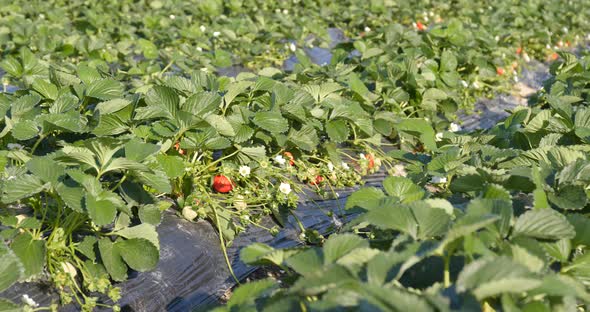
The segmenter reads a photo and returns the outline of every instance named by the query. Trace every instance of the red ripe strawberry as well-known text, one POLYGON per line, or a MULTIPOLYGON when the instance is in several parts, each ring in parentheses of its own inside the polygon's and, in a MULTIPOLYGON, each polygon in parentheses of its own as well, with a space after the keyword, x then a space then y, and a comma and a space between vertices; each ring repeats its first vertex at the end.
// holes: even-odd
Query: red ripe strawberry
POLYGON ((370 169, 374 168, 375 164, 375 160, 373 155, 372 154, 368 154, 367 153, 366 158, 368 161, 368 169, 370 169))
POLYGON ((497 74, 500 75, 504 75, 505 72, 503 68, 502 67, 498 67, 496 70, 497 74))
POLYGON ((566 41, 566 46, 569 47, 571 46, 571 42, 569 41, 570 40, 566 41))
POLYGON ((516 51, 516 54, 520 55, 522 52, 522 47, 518 47, 516 51))
POLYGON ((324 180, 325 179, 321 176, 319 175, 315 177, 315 180, 310 182, 310 185, 317 185, 321 184, 324 180))
POLYGON ((223 175, 217 175, 216 177, 215 175, 213 182, 213 189, 220 193, 227 193, 229 192, 234 188, 230 179, 223 175))
POLYGON ((289 163, 292 167, 295 163, 295 161, 294 157, 291 152, 284 152, 284 156, 289 160, 289 163))
POLYGON ((426 26, 422 23, 419 21, 417 21, 416 24, 416 28, 420 31, 424 31, 426 28, 426 26))
POLYGON ((551 56, 551 60, 556 60, 560 57, 559 56, 558 54, 554 52, 551 56))
POLYGON ((179 142, 176 142, 174 146, 175 150, 176 150, 180 153, 178 154, 184 155, 184 153, 185 153, 183 149, 180 148, 180 146, 179 142))

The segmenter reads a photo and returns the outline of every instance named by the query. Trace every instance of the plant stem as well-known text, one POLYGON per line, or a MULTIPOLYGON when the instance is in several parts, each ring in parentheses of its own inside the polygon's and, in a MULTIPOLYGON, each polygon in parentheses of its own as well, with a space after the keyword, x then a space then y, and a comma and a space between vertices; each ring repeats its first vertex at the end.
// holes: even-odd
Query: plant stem
POLYGON ((229 259, 226 247, 221 226, 218 215, 216 209, 214 205, 210 206, 212 207, 215 217, 215 222, 217 226, 219 234, 220 241, 220 245, 227 265, 230 273, 233 278, 239 286, 240 282, 239 280, 236 276, 231 265, 231 263, 229 259))
POLYGON ((41 142, 42 140, 46 138, 48 134, 41 134, 38 139, 34 144, 32 147, 31 151, 31 155, 35 155, 34 154, 38 146, 41 142))
POLYGON ((451 284, 450 279, 450 254, 448 254, 448 255, 444 257, 444 287, 446 288, 450 287, 451 284))

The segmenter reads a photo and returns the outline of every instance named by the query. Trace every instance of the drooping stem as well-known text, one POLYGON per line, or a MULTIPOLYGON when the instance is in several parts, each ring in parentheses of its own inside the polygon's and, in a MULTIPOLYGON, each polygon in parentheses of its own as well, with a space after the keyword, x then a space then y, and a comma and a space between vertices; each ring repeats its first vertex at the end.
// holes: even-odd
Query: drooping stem
POLYGON ((212 205, 212 207, 215 217, 215 222, 217 226, 220 240, 220 244, 226 263, 227 266, 231 275, 238 285, 241 284, 239 280, 236 276, 231 265, 228 255, 224 238, 223 237, 223 233, 217 212, 217 211, 214 205, 212 205))

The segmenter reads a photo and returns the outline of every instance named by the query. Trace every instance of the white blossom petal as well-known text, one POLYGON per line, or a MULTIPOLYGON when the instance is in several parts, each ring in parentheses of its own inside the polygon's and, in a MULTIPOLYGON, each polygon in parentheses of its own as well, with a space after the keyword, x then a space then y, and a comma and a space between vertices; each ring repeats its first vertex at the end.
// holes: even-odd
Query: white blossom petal
POLYGON ((283 182, 282 182, 279 187, 279 191, 284 194, 287 195, 291 192, 291 187, 289 183, 283 182))

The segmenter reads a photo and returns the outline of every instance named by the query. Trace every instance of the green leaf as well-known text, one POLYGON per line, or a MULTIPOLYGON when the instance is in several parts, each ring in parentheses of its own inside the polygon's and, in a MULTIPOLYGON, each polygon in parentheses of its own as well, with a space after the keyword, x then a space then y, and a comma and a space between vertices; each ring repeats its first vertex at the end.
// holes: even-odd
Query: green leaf
POLYGON ((326 123, 326 131, 332 142, 337 143, 341 143, 347 140, 350 134, 347 122, 344 120, 331 120, 326 123))
POLYGON ((574 228, 563 215, 551 209, 540 209, 529 211, 519 216, 514 225, 513 236, 526 236, 541 239, 549 239, 556 240, 564 238, 572 238, 575 236, 575 232, 574 228))
POLYGON ((185 168, 183 159, 177 156, 170 156, 161 154, 157 156, 158 162, 169 178, 172 179, 183 176, 185 172, 184 168, 185 168))
POLYGON ((235 131, 230 122, 223 116, 210 114, 210 115, 206 116, 205 119, 209 125, 217 130, 221 135, 231 137, 235 136, 235 131))
POLYGON ((566 210, 574 210, 583 209, 586 205, 588 201, 588 198, 585 191, 583 186, 579 185, 564 185, 559 187, 559 191, 555 193, 548 193, 548 200, 555 205, 560 208, 566 210))
POLYGON ((148 204, 143 206, 138 209, 138 214, 140 219, 142 223, 147 223, 156 226, 160 224, 162 219, 162 214, 160 208, 156 205, 152 204, 148 204))
POLYGON ((380 208, 371 210, 361 218, 371 224, 383 229, 394 229, 409 234, 413 237, 416 237, 418 233, 418 225, 413 215, 412 210, 408 206, 401 204, 392 198, 384 198, 379 201, 380 208))
POLYGON ((35 240, 31 234, 26 232, 20 234, 15 238, 10 246, 15 255, 19 258, 23 266, 24 270, 23 278, 27 279, 33 277, 42 273, 45 263, 46 251, 45 240, 35 240))
POLYGON ((293 251, 289 251, 285 249, 275 249, 268 245, 261 243, 252 243, 245 247, 240 251, 240 259, 244 262, 250 265, 282 265, 284 260, 291 254, 293 254, 293 251))
POLYGON ((324 260, 325 265, 327 265, 335 262, 342 257, 349 253, 354 251, 355 249, 369 247, 368 241, 363 239, 357 235, 351 234, 345 233, 347 234, 334 235, 330 236, 323 246, 324 260))
POLYGON ((120 255, 130 268, 140 272, 148 271, 154 269, 158 263, 160 254, 158 248, 149 240, 141 238, 133 238, 131 239, 123 240, 115 243, 115 248, 118 249, 120 255))
POLYGON ((374 187, 366 187, 354 192, 348 197, 345 205, 345 209, 351 209, 357 207, 359 207, 367 210, 371 210, 380 208, 380 200, 386 196, 381 189, 374 187))
POLYGON ((254 281, 240 285, 232 294, 231 299, 227 302, 227 306, 230 310, 233 307, 242 307, 247 304, 250 305, 254 305, 256 299, 261 297, 264 293, 270 290, 275 288, 276 281, 269 279, 262 280, 254 281))
POLYGON ((0 243, 0 292, 1 292, 7 289, 13 284, 19 280, 23 277, 25 273, 25 269, 22 263, 12 250, 7 247, 4 243, 0 243))
POLYGON ((16 201, 20 199, 26 198, 36 194, 44 190, 46 186, 40 179, 35 176, 31 175, 22 175, 10 180, 6 181, 3 189, 2 202, 5 203, 11 203, 16 201))
POLYGON ((312 274, 322 269, 324 263, 322 250, 318 248, 310 248, 303 251, 293 255, 285 260, 285 263, 296 272, 304 276, 312 274))
POLYGON ((418 230, 416 238, 423 239, 440 236, 444 235, 447 232, 451 222, 451 217, 444 209, 434 208, 424 201, 416 201, 408 204, 415 219, 418 226, 418 230))
POLYGON ((158 110, 163 112, 167 117, 174 120, 176 116, 179 109, 180 100, 175 90, 171 88, 163 86, 155 86, 149 90, 145 97, 145 101, 148 106, 147 109, 156 111, 158 110))
POLYGON ((435 139, 435 134, 434 130, 431 126, 426 120, 419 118, 407 118, 395 125, 396 129, 403 132, 419 137, 425 147, 432 151, 436 151, 437 147, 435 139))
POLYGON ((40 178, 44 181, 52 183, 52 184, 57 186, 58 180, 61 176, 65 175, 65 168, 56 162, 51 159, 47 157, 34 157, 26 163, 27 169, 35 176, 40 178))
POLYGON ((490 257, 479 259, 467 265, 460 273, 456 283, 458 292, 464 292, 471 289, 479 300, 503 293, 520 293, 536 287, 540 285, 541 281, 533 278, 533 274, 525 267, 517 263, 506 257, 490 257))
POLYGON ((267 112, 257 112, 252 119, 253 123, 263 129, 268 131, 272 133, 283 133, 289 131, 289 125, 288 120, 283 117, 279 112, 274 112, 271 111, 267 112))
POLYGON ((155 154, 160 151, 160 146, 153 144, 149 143, 145 143, 140 140, 136 138, 131 140, 125 144, 125 158, 135 161, 139 162, 143 161, 150 156, 155 154))
POLYGON ((154 225, 144 223, 139 225, 131 227, 124 228, 120 230, 113 233, 114 234, 128 239, 137 238, 146 239, 150 242, 159 250, 160 248, 158 234, 154 225))
POLYGON ((190 96, 183 105, 183 108, 194 115, 202 118, 207 115, 213 113, 220 107, 222 98, 216 93, 208 92, 203 91, 203 92, 196 93, 190 96))
POLYGON ((288 140, 293 143, 296 147, 309 152, 313 151, 319 143, 319 138, 315 129, 309 125, 304 126, 298 131, 292 128, 288 136, 288 140))
POLYGON ((84 213, 84 195, 85 191, 82 187, 75 185, 71 185, 71 183, 59 183, 55 189, 58 194, 67 206, 75 211, 80 213, 84 213))
POLYGON ((424 197, 425 193, 423 189, 417 185, 413 183, 413 181, 409 179, 404 177, 391 176, 386 178, 383 182, 383 186, 388 195, 398 198, 402 202, 407 203, 422 199, 424 197))
POLYGON ((86 96, 95 98, 103 100, 110 100, 115 98, 122 97, 123 93, 123 85, 119 82, 112 79, 102 79, 90 83, 86 90, 86 96))
POLYGON ((96 257, 95 248, 98 241, 96 237, 92 236, 85 236, 82 242, 81 242, 77 245, 76 249, 90 260, 95 261, 96 257))
POLYGON ((99 111, 101 115, 111 114, 119 111, 128 106, 132 103, 130 100, 126 99, 118 98, 116 98, 111 100, 102 102, 97 104, 95 108, 95 110, 99 111))
POLYGON ((58 90, 56 86, 49 82, 41 79, 35 79, 35 80, 32 85, 32 88, 46 98, 53 100, 57 98, 58 94, 58 90))
POLYGON ((500 217, 493 215, 481 215, 477 214, 475 215, 467 214, 456 221, 448 232, 444 240, 440 245, 439 249, 441 250, 447 245, 457 239, 462 237, 473 233, 490 225, 497 221, 500 217))
POLYGON ((157 46, 152 42, 143 38, 140 38, 137 42, 141 50, 144 57, 148 59, 154 59, 158 57, 159 56, 159 52, 157 46))
POLYGON ((576 234, 572 241, 572 245, 575 247, 580 246, 578 245, 590 246, 590 218, 584 215, 580 214, 568 214, 567 218, 570 224, 574 226, 576 234))
POLYGON ((13 119, 18 119, 34 109, 41 100, 41 98, 36 94, 29 94, 20 97, 11 103, 11 115, 13 119))
POLYGON ((96 225, 101 226, 107 225, 113 222, 117 212, 117 208, 114 203, 106 199, 100 199, 89 193, 87 193, 85 199, 85 206, 87 210, 89 216, 96 225))
POLYGON ((452 71, 456 70, 458 62, 457 63, 457 59, 454 54, 454 53, 448 50, 444 50, 441 56, 440 67, 440 71, 452 71))
POLYGON ((564 272, 568 275, 579 280, 581 282, 587 287, 590 287, 590 253, 585 253, 585 254, 578 256, 574 258, 570 265, 566 266, 561 269, 561 272, 564 272))
POLYGON ((98 243, 100 254, 101 259, 107 271, 113 280, 118 281, 125 281, 127 278, 127 267, 124 262, 120 254, 120 248, 116 248, 114 243, 108 238, 101 238, 98 243))
POLYGON ((13 137, 18 140, 22 141, 31 139, 35 137, 39 134, 39 130, 38 125, 36 122, 29 120, 22 120, 14 125, 11 132, 13 137))
POLYGON ((370 303, 370 304, 376 306, 375 311, 421 311, 428 312, 435 311, 429 304, 427 300, 416 294, 408 291, 404 291, 393 287, 384 287, 376 285, 365 284, 359 285, 359 289, 362 293, 362 298, 370 303))

